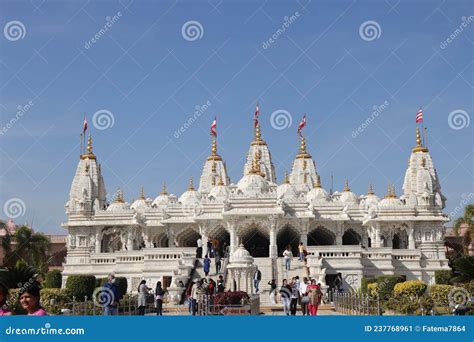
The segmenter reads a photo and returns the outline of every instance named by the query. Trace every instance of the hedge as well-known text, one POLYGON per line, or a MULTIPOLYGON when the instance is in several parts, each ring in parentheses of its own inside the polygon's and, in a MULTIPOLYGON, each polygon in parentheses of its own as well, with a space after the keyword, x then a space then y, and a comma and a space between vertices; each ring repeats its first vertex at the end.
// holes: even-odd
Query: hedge
POLYGON ((44 286, 46 288, 61 288, 62 284, 62 276, 60 271, 58 270, 53 270, 51 271, 46 273, 45 277, 44 286))
POLYGON ((68 277, 66 283, 66 288, 70 290, 71 295, 78 301, 84 301, 85 297, 91 300, 95 288, 96 282, 96 278, 92 275, 72 275, 68 277))
POLYGON ((373 283, 376 281, 374 278, 372 278, 362 277, 361 282, 361 291, 362 293, 367 294, 368 292, 368 284, 373 283))
POLYGON ((45 308, 49 315, 50 314, 57 315, 61 313, 61 309, 66 308, 66 305, 72 302, 71 291, 67 289, 49 288, 45 288, 40 291, 41 300, 41 304, 43 308, 45 308))
POLYGON ((399 276, 380 276, 376 278, 377 286, 377 290, 379 297, 381 300, 385 300, 389 299, 392 294, 394 288, 396 284, 402 282, 403 278, 399 276))
POLYGON ((451 270, 437 270, 439 271, 435 271, 435 280, 436 284, 441 285, 450 285, 450 281, 453 277, 453 274, 451 270))
POLYGON ((410 281, 406 281, 395 285, 393 291, 394 296, 399 297, 421 297, 425 292, 427 288, 426 284, 419 280, 412 280, 410 281))
MULTIPOLYGON (((127 278, 123 277, 116 277, 115 279, 115 283, 117 286, 120 299, 121 298, 127 293, 128 285, 128 283, 127 278)), ((96 287, 103 287, 106 283, 108 280, 108 278, 97 278, 96 283, 96 287)))
POLYGON ((449 304, 449 298, 448 296, 450 292, 453 288, 453 286, 449 285, 432 285, 428 287, 428 291, 430 296, 433 300, 434 305, 439 306, 448 306, 449 304))

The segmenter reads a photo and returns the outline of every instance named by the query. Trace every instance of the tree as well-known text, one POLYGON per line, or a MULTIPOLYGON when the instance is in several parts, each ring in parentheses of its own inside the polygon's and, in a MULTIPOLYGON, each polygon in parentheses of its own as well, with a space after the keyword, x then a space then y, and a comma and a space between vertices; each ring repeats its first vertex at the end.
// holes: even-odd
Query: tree
POLYGON ((18 261, 20 260, 25 262, 44 271, 47 266, 47 256, 50 249, 50 241, 43 233, 35 233, 32 229, 27 226, 20 226, 13 235, 7 238, 7 234, 2 241, 2 246, 6 252, 4 260, 5 265, 10 266, 14 265, 18 261), (15 245, 11 244, 15 241, 15 245))
POLYGON ((25 262, 18 261, 15 266, 12 267, 0 268, 0 285, 6 288, 17 288, 22 286, 25 284, 35 282, 38 276, 38 272, 35 268, 24 263, 25 262))
POLYGON ((467 225, 468 229, 468 233, 462 236, 462 242, 464 249, 464 253, 468 255, 468 248, 470 243, 474 238, 474 223, 473 219, 474 213, 474 203, 469 205, 465 206, 463 216, 455 220, 454 227, 455 234, 459 236, 461 227, 467 225))

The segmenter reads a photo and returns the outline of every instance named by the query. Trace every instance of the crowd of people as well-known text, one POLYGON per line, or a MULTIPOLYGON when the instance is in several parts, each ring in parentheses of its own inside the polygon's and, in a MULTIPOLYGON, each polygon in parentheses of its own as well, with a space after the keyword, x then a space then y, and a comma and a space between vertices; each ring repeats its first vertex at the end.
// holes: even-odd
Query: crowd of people
MULTIPOLYGON (((298 305, 300 305, 302 315, 307 315, 316 316, 323 297, 323 293, 321 289, 321 284, 317 283, 315 279, 305 278, 301 281, 297 275, 289 281, 287 279, 283 279, 279 292, 280 297, 284 313, 287 315, 296 315, 298 309, 298 305)), ((276 286, 275 279, 268 283, 271 286, 270 293, 272 304, 276 305, 276 286)))

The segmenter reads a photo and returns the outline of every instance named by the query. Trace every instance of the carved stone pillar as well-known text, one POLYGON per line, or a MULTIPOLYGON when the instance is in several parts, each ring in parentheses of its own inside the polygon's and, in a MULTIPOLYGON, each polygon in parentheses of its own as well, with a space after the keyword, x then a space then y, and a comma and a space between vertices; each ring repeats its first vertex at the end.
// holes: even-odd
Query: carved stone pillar
POLYGON ((375 234, 375 236, 374 247, 378 248, 381 247, 381 233, 380 226, 377 222, 374 228, 375 234))
POLYGON ((414 228, 410 228, 407 230, 408 236, 408 249, 415 249, 415 243, 414 228))
POLYGON ((342 222, 337 222, 336 225, 336 245, 342 245, 343 243, 343 239, 342 239, 344 232, 343 234, 344 228, 344 223, 342 222))
POLYGON ((132 228, 128 227, 129 230, 127 234, 127 241, 126 239, 127 249, 128 251, 132 251, 133 249, 133 243, 134 231, 133 233, 132 228))
POLYGON ((230 221, 232 222, 227 222, 227 227, 229 232, 230 238, 230 254, 231 254, 236 250, 238 246, 237 235, 237 230, 235 222, 230 221))
POLYGON ((95 234, 95 253, 99 253, 101 252, 101 248, 102 234, 100 233, 100 229, 102 228, 98 228, 95 234))

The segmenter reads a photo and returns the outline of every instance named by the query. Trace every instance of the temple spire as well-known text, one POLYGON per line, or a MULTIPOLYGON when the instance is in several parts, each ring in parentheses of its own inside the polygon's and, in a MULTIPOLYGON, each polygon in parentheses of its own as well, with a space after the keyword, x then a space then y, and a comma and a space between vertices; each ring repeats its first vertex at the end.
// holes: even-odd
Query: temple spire
POLYGON ((344 192, 348 192, 351 191, 349 187, 348 179, 346 179, 345 182, 344 192))
POLYGON ((304 136, 301 135, 300 142, 300 148, 299 152, 296 157, 298 159, 302 158, 303 159, 310 159, 311 157, 311 156, 306 150, 306 144, 304 136))
POLYGON ((141 200, 145 200, 145 197, 144 188, 145 187, 141 186, 140 198, 141 200))
POLYGON ((284 184, 289 184, 290 182, 288 173, 285 169, 284 184))
POLYGON ((315 186, 313 187, 317 188, 321 188, 321 181, 320 176, 318 173, 316 180, 317 180, 315 186))
POLYGON ((389 181, 388 186, 388 191, 386 195, 385 194, 385 198, 396 198, 395 189, 394 185, 392 186, 389 181))
POLYGON ((261 171, 260 162, 261 154, 259 150, 257 150, 254 156, 252 163, 252 167, 250 171, 250 175, 251 174, 259 175, 263 177, 263 175, 261 171))
POLYGON ((193 183, 193 177, 191 176, 189 180, 188 191, 195 191, 193 183))
POLYGON ((212 143, 211 151, 211 155, 208 158, 208 160, 222 160, 220 156, 217 153, 217 140, 214 136, 212 143))
POLYGON ((266 142, 262 139, 261 134, 260 122, 256 122, 255 127, 255 134, 254 139, 251 144, 254 145, 266 145, 266 142))
POLYGON ((372 183, 369 183, 369 186, 367 195, 374 195, 374 193, 372 183))
POLYGON ((163 181, 162 190, 160 193, 160 195, 165 195, 169 194, 167 192, 166 183, 164 182, 163 181))
POLYGON ((123 192, 121 188, 118 188, 116 195, 116 197, 114 201, 116 203, 124 203, 123 192))
POLYGON ((92 138, 90 134, 89 134, 87 142, 86 153, 85 153, 81 155, 81 159, 87 159, 85 158, 92 159, 96 159, 96 158, 93 152, 93 147, 92 138))
POLYGON ((428 150, 424 145, 423 147, 420 131, 418 127, 416 129, 416 145, 412 150, 412 152, 428 152, 428 150))

